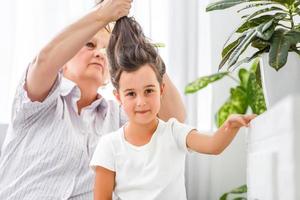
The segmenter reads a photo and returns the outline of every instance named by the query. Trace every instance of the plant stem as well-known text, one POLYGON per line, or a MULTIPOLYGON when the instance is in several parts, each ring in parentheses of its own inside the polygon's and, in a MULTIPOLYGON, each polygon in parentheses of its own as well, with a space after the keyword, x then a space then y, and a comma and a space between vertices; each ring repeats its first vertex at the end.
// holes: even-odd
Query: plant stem
POLYGON ((237 83, 239 84, 240 83, 239 80, 234 77, 229 73, 226 75, 237 83))
POLYGON ((293 17, 293 13, 291 9, 292 8, 289 8, 289 12, 291 23, 291 28, 293 31, 294 27, 294 22, 293 17))

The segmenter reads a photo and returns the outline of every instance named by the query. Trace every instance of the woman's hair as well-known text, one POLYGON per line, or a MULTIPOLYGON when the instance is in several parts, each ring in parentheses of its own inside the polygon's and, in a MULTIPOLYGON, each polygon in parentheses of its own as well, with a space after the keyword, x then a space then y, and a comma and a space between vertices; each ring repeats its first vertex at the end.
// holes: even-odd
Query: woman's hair
POLYGON ((155 47, 148 41, 144 35, 141 27, 133 18, 123 17, 117 21, 112 32, 108 46, 107 52, 109 63, 110 72, 112 83, 116 89, 119 89, 119 83, 120 77, 123 71, 132 72, 137 70, 144 65, 147 64, 153 69, 156 75, 157 79, 160 84, 162 83, 162 78, 165 72, 165 65, 163 61, 159 55, 155 47))

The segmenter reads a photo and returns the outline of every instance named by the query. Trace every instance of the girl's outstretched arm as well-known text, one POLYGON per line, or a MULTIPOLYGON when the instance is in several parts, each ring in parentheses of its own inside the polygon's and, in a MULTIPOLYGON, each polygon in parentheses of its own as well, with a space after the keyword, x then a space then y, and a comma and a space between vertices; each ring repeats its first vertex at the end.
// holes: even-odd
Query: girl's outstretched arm
POLYGON ((112 196, 115 184, 115 172, 112 171, 102 167, 98 166, 95 171, 96 173, 94 191, 94 200, 112 200, 112 196))
POLYGON ((247 127, 249 126, 249 122, 257 116, 255 115, 231 115, 221 127, 212 136, 199 133, 197 130, 194 130, 189 133, 187 137, 187 147, 190 149, 200 153, 210 154, 217 155, 221 153, 231 142, 236 135, 240 128, 244 126, 247 127))

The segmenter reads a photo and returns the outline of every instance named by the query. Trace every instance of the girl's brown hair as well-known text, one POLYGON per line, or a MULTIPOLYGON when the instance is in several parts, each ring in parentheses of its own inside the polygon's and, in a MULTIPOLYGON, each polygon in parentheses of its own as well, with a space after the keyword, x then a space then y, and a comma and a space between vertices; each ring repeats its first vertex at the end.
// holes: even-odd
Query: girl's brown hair
POLYGON ((156 75, 157 79, 160 84, 162 83, 162 78, 165 72, 165 65, 163 61, 159 55, 155 47, 148 41, 144 35, 141 27, 133 18, 123 17, 117 21, 112 32, 108 46, 107 52, 112 83, 116 89, 119 89, 119 81, 122 71, 130 72, 138 70, 141 67, 146 64, 150 65, 154 71, 156 75))

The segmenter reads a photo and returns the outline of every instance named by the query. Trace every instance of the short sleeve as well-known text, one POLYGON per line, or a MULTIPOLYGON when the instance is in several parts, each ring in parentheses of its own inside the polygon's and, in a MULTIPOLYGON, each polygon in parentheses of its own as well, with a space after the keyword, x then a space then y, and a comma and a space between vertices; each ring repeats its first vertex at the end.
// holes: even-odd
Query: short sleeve
POLYGON ((175 140, 175 141, 180 149, 186 152, 188 152, 188 150, 186 142, 187 136, 191 131, 195 129, 195 127, 178 122, 175 118, 171 118, 167 123, 169 123, 171 128, 172 135, 175 140))
POLYGON ((25 88, 26 80, 28 69, 28 67, 25 73, 24 73, 20 82, 18 85, 15 96, 13 101, 12 112, 12 123, 15 124, 19 124, 30 119, 32 120, 36 120, 34 116, 45 112, 50 106, 55 105, 60 94, 60 89, 61 79, 62 75, 59 73, 47 97, 41 102, 35 101, 31 101, 29 97, 25 88))
POLYGON ((109 135, 102 136, 100 139, 92 158, 90 164, 90 166, 94 171, 96 167, 99 166, 103 167, 112 171, 115 171, 115 161, 114 156, 113 147, 110 135, 113 135, 111 134, 107 134, 109 135))

